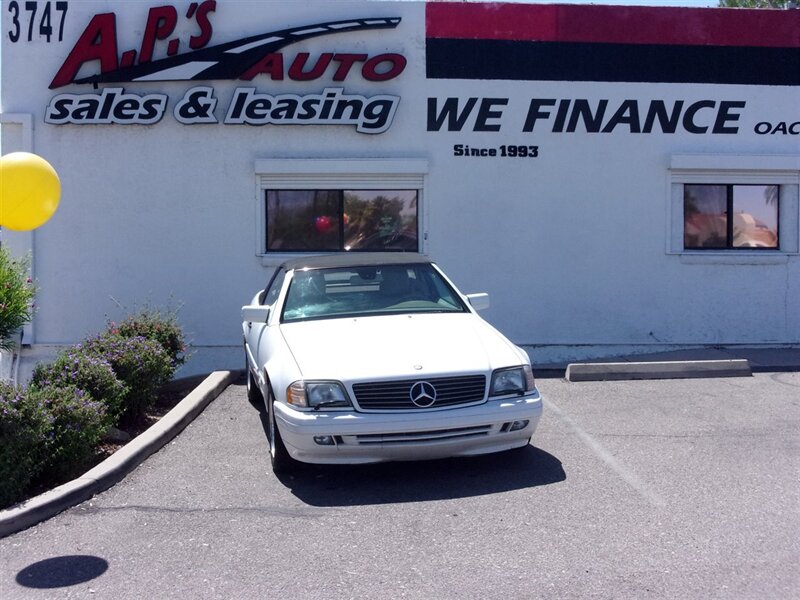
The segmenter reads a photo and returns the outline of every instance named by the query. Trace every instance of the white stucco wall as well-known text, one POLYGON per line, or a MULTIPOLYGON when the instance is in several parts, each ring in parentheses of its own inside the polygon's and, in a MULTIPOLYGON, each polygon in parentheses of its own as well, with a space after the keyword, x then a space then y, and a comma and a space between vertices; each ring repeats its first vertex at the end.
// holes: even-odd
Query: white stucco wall
MULTIPOLYGON (((436 260, 465 292, 489 291, 493 301, 485 317, 542 362, 629 350, 705 344, 800 344, 800 263, 796 252, 687 254, 670 252, 670 164, 675 154, 800 156, 800 135, 756 135, 756 122, 797 120, 799 88, 775 86, 427 80, 425 65, 425 7, 417 2, 220 2, 212 15, 213 45, 286 27, 350 18, 401 16, 397 29, 338 34, 298 43, 282 51, 289 57, 298 52, 399 52, 409 64, 399 78, 379 83, 366 81, 354 71, 345 81, 277 82, 258 76, 252 82, 212 81, 221 120, 235 87, 253 86, 262 92, 307 94, 338 86, 353 94, 401 96, 399 107, 389 131, 374 135, 358 134, 352 126, 310 126, 182 125, 171 116, 175 103, 196 83, 184 81, 114 84, 136 94, 161 93, 171 98, 163 120, 153 125, 51 125, 44 122, 45 107, 59 93, 95 94, 88 84, 49 90, 48 85, 93 14, 115 12, 119 52, 140 46, 148 9, 157 2, 70 2, 63 42, 12 42, 2 36, 2 114, 32 115, 32 149, 54 165, 62 180, 62 202, 54 218, 31 235, 3 231, 3 242, 20 251, 30 247, 40 288, 28 353, 32 362, 103 327, 106 322, 140 306, 176 307, 196 353, 184 374, 241 366, 239 309, 270 276, 272 263, 257 255, 259 210, 254 161, 273 158, 411 158, 429 161, 424 197, 425 252, 436 260), (551 133, 543 122, 531 133, 521 132, 528 103, 533 98, 608 99, 611 106, 628 99, 695 102, 704 99, 746 102, 736 135, 633 134, 623 128, 607 134, 551 133), (427 98, 507 97, 500 132, 427 131, 427 98), (504 144, 538 145, 538 159, 454 157, 453 144, 494 147, 504 144)), ((18 150, 24 136, 18 124, 3 125, 2 153, 18 150)), ((180 20, 183 39, 195 31, 180 20)), ((9 13, 3 10, 2 28, 9 29, 9 13)), ((156 59, 164 54, 164 42, 157 43, 156 59)), ((796 213, 797 200, 786 200, 796 213)))

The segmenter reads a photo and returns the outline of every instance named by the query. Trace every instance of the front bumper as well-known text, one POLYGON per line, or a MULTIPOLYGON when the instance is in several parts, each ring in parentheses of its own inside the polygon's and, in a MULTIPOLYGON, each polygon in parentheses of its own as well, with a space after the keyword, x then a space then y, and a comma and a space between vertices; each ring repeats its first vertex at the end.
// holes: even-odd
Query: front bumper
POLYGON ((542 413, 542 399, 537 389, 525 396, 493 400, 471 407, 406 412, 362 413, 353 411, 343 412, 312 412, 298 411, 278 401, 274 406, 276 422, 287 450, 294 459, 310 463, 364 463, 401 460, 421 460, 491 453, 525 446, 534 432, 542 413), (330 445, 319 445, 314 438, 328 435, 334 442, 330 445), (527 425, 511 432, 511 423, 528 420, 527 425))

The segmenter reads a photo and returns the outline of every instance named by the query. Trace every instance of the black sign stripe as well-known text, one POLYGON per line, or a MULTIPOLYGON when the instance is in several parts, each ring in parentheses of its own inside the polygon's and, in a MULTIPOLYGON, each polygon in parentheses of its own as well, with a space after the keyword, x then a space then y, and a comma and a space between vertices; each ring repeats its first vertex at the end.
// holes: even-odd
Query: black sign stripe
POLYGON ((512 41, 506 40, 444 39, 428 38, 426 46, 426 66, 428 79, 631 82, 672 83, 693 83, 800 86, 800 48, 659 45, 600 43, 547 42, 512 41))

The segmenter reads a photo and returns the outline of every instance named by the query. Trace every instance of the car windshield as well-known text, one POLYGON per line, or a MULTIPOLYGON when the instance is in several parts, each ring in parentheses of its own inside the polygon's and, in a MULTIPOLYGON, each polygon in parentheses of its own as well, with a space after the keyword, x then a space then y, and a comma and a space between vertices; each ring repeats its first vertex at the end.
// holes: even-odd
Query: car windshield
POLYGON ((311 319, 402 313, 447 312, 466 312, 467 308, 457 294, 438 272, 429 264, 391 265, 295 271, 284 304, 282 322, 288 322, 311 319))

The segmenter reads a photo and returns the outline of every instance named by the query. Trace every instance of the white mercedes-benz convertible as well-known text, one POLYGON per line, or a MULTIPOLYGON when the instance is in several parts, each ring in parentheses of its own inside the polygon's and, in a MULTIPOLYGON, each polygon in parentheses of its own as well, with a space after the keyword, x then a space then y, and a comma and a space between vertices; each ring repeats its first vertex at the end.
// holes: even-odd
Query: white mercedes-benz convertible
POLYGON ((435 264, 422 255, 409 253, 349 253, 289 260, 279 267, 266 287, 242 311, 248 397, 252 403, 264 403, 273 471, 290 471, 298 461, 310 463, 363 463, 394 460, 418 460, 489 453, 527 446, 542 413, 542 401, 534 379, 528 355, 477 315, 476 310, 488 306, 487 294, 462 295, 435 264))

